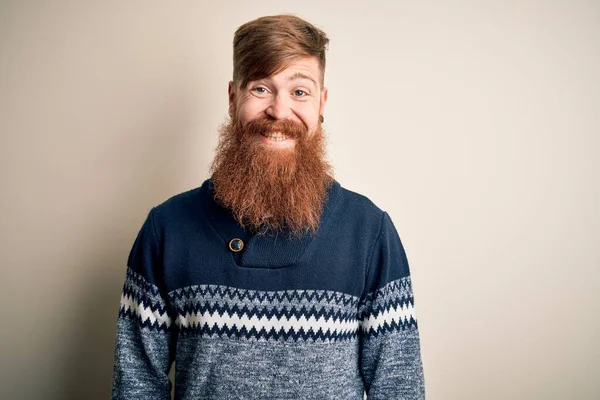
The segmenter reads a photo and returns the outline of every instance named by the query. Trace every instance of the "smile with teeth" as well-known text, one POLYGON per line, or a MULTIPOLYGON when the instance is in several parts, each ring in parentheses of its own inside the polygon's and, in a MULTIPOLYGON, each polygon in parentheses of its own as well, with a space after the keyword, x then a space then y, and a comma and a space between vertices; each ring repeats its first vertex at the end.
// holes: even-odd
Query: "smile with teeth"
POLYGON ((263 133, 262 135, 267 138, 274 141, 282 141, 288 139, 288 137, 280 132, 265 132, 267 133, 263 133))

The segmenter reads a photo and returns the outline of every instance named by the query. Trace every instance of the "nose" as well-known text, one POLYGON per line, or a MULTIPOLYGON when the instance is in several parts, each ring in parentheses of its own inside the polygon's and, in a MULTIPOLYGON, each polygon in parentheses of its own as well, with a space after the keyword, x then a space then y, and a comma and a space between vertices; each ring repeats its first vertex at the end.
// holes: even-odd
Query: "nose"
POLYGON ((267 115, 276 120, 280 120, 289 118, 292 113, 291 108, 290 99, 286 96, 280 93, 276 94, 278 95, 273 96, 271 102, 265 111, 267 115))

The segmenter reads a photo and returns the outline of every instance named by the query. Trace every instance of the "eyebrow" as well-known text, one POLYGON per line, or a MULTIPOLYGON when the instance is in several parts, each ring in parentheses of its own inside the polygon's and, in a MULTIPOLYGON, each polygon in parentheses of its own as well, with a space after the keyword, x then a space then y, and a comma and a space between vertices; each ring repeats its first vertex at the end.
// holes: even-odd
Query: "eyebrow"
POLYGON ((304 79, 309 80, 313 83, 315 87, 318 87, 318 85, 315 79, 314 79, 310 76, 301 72, 296 72, 296 73, 289 77, 289 81, 300 79, 304 79))

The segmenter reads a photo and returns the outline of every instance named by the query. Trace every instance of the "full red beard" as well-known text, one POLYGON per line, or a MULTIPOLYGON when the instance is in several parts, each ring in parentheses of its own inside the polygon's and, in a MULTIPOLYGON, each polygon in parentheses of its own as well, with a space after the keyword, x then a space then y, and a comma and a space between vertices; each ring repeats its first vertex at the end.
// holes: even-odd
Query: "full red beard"
POLYGON ((333 181, 332 166, 326 161, 324 134, 320 123, 314 133, 309 136, 304 125, 288 120, 275 121, 264 118, 250 121, 244 127, 233 119, 219 127, 220 139, 211 169, 216 201, 232 211, 233 215, 240 225, 254 233, 275 233, 286 232, 293 236, 300 236, 306 233, 314 234, 319 225, 328 189, 333 181), (269 147, 263 144, 259 135, 271 132, 280 132, 291 139, 295 139, 295 146, 288 148, 269 147))

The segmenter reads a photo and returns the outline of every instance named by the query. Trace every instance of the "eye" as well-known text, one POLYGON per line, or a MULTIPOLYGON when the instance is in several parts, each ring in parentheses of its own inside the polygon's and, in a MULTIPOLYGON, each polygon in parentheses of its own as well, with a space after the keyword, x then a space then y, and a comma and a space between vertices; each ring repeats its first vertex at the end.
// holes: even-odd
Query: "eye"
POLYGON ((267 92, 266 88, 261 86, 259 86, 252 89, 252 90, 256 92, 256 93, 263 94, 267 92))
POLYGON ((294 96, 299 97, 304 97, 308 95, 308 93, 303 90, 299 89, 293 90, 294 96))

